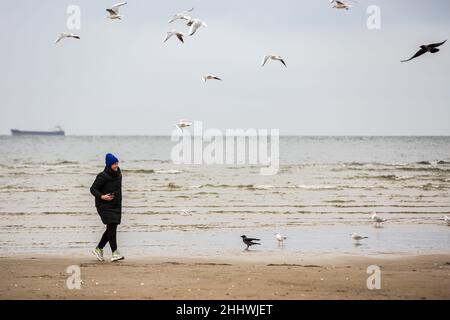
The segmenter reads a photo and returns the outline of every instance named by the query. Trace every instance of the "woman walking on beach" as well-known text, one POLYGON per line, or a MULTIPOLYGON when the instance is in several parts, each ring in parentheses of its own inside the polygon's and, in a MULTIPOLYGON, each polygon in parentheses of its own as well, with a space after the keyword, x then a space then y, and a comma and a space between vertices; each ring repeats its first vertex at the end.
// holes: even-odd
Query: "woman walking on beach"
POLYGON ((105 160, 106 165, 104 171, 98 174, 90 189, 91 194, 95 197, 95 205, 103 223, 106 225, 106 229, 97 247, 92 251, 93 253, 99 261, 104 261, 103 253, 103 249, 109 241, 112 252, 111 262, 125 259, 117 250, 117 242, 116 237, 117 227, 121 222, 122 192, 121 191, 122 178, 121 171, 119 167, 119 161, 113 154, 107 153, 105 160))

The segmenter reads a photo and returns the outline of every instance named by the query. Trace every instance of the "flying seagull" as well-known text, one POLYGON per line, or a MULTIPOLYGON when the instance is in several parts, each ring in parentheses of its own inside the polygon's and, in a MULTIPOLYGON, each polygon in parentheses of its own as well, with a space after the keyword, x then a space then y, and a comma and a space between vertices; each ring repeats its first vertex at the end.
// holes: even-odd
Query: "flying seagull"
POLYGON ((183 132, 183 128, 184 128, 188 127, 192 125, 192 123, 191 123, 186 120, 182 120, 184 119, 180 120, 178 124, 174 125, 181 131, 182 134, 183 132))
POLYGON ((193 8, 190 9, 180 13, 175 14, 168 22, 169 23, 171 23, 179 19, 187 20, 191 20, 191 17, 187 16, 188 13, 193 11, 195 9, 193 8))
POLYGON ((273 60, 277 60, 281 62, 286 68, 287 66, 285 62, 281 56, 277 55, 266 55, 266 57, 265 55, 261 64, 261 68, 262 67, 266 64, 269 59, 273 60))
POLYGON ((286 238, 288 237, 284 236, 279 233, 278 233, 274 235, 276 236, 274 237, 278 240, 278 244, 279 246, 283 246, 284 242, 284 240, 288 239, 286 238))
POLYGON ((204 82, 207 82, 207 80, 217 80, 222 81, 222 79, 216 76, 212 75, 206 75, 208 76, 203 76, 202 79, 204 82))
POLYGON ((380 225, 382 223, 387 221, 387 219, 379 217, 376 212, 373 212, 371 218, 373 222, 375 222, 376 225, 380 225))
POLYGON ((187 23, 187 26, 190 26, 189 35, 190 36, 194 35, 199 28, 202 27, 207 27, 206 23, 198 19, 189 19, 187 23))
POLYGON ((427 45, 423 45, 419 47, 422 48, 413 56, 409 59, 407 60, 403 60, 400 62, 407 62, 412 60, 428 52, 432 53, 436 53, 440 51, 440 50, 436 48, 444 44, 447 40, 444 41, 440 43, 436 43, 427 45))
POLYGON ((342 1, 334 0, 330 0, 330 4, 335 3, 335 6, 334 4, 333 8, 338 9, 342 9, 349 10, 352 6, 352 5, 346 2, 342 1))
POLYGON ((164 43, 170 39, 171 37, 175 35, 183 44, 184 42, 184 34, 180 32, 176 31, 169 31, 171 32, 167 32, 167 34, 163 42, 164 43))
POLYGON ((124 17, 123 16, 119 14, 119 8, 127 4, 127 2, 122 2, 114 5, 110 8, 106 9, 106 10, 109 14, 108 18, 113 20, 116 19, 120 20, 124 17))
POLYGON ((248 248, 244 249, 248 251, 250 246, 255 245, 260 245, 260 243, 254 241, 261 241, 260 239, 252 238, 248 238, 244 235, 241 236, 241 237, 245 245, 246 243, 247 247, 248 248))
POLYGON ((67 32, 64 32, 60 34, 60 35, 55 42, 55 44, 60 42, 62 39, 67 38, 71 38, 80 39, 80 36, 76 34, 67 32))
POLYGON ((359 241, 365 239, 369 238, 368 237, 359 235, 357 234, 351 234, 352 239, 355 241, 356 241, 357 244, 359 244, 359 241))

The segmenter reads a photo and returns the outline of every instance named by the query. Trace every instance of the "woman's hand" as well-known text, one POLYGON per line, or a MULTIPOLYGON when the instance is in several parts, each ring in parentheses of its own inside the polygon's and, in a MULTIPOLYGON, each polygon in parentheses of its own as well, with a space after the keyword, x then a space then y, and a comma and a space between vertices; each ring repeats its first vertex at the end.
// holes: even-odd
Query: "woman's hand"
POLYGON ((107 201, 112 201, 114 197, 112 194, 105 194, 107 195, 102 195, 101 198, 102 200, 107 201))

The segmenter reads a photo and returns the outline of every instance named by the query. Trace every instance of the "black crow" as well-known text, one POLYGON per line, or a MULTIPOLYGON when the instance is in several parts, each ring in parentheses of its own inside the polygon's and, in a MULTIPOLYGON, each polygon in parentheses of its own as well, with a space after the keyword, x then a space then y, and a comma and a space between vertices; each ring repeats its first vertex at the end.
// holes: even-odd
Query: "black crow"
POLYGON ((407 60, 403 60, 400 62, 407 62, 412 60, 428 52, 432 53, 436 53, 440 51, 440 50, 436 48, 444 44, 447 40, 444 41, 444 42, 426 45, 423 45, 419 48, 421 48, 414 56, 407 60))
POLYGON ((253 245, 259 245, 261 244, 254 241, 261 241, 260 239, 252 238, 248 238, 244 235, 241 236, 241 237, 243 241, 247 246, 248 247, 244 250, 249 250, 249 247, 253 245))

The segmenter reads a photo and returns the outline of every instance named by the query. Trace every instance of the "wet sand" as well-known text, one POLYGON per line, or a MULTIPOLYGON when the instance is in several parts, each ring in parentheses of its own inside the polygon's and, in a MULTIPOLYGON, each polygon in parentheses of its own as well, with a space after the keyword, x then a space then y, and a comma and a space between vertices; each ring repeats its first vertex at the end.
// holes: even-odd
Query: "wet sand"
POLYGON ((450 299, 450 255, 397 256, 390 258, 375 258, 348 256, 307 257, 290 261, 266 261, 248 256, 246 260, 238 259, 161 258, 144 259, 137 257, 130 257, 121 262, 98 262, 88 256, 59 257, 50 255, 42 256, 34 256, 0 257, 0 299, 195 299, 446 299, 450 299), (81 269, 82 286, 80 290, 69 290, 66 285, 66 268, 71 265, 79 265, 81 269), (366 283, 368 276, 366 270, 369 265, 378 265, 381 269, 381 290, 368 290, 366 283))

